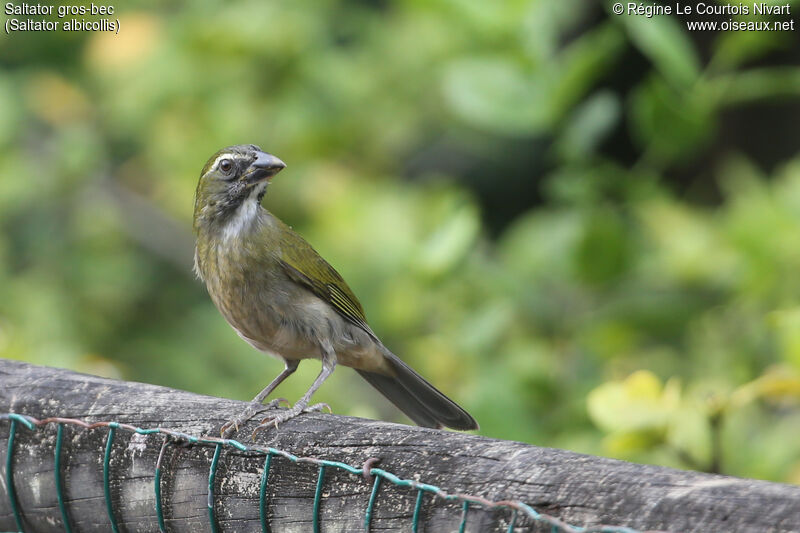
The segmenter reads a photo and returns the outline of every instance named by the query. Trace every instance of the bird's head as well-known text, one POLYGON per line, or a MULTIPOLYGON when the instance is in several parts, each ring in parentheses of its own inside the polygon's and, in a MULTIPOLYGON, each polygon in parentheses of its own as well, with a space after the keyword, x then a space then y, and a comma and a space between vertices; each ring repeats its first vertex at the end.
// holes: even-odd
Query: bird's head
POLYGON ((286 166, 280 159, 263 151, 256 145, 237 145, 222 149, 212 156, 202 169, 196 193, 194 215, 194 226, 196 232, 202 224, 220 223, 233 216, 246 201, 251 200, 257 205, 265 193, 270 179, 286 166))

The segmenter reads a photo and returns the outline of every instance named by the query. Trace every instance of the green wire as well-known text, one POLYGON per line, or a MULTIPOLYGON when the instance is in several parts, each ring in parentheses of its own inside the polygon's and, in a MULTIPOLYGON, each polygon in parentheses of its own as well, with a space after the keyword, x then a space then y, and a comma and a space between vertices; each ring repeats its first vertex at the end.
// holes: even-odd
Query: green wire
POLYGON ((531 516, 536 520, 540 520, 542 519, 542 515, 537 511, 528 505, 522 502, 517 502, 517 505, 525 510, 527 514, 531 516))
POLYGON ((371 523, 372 513, 377 495, 381 480, 381 476, 376 475, 374 481, 372 489, 365 514, 364 530, 369 533, 371 527, 371 523))
POLYGON ((268 523, 267 517, 266 500, 266 492, 271 463, 272 453, 267 453, 261 478, 259 502, 259 510, 262 532, 263 533, 271 533, 268 523))
MULTIPOLYGON (((318 533, 320 529, 320 507, 326 467, 338 468, 354 475, 363 475, 365 469, 335 461, 299 457, 288 452, 273 448, 252 448, 234 440, 221 441, 158 428, 145 429, 121 424, 117 422, 106 422, 109 429, 103 462, 103 477, 106 506, 113 533, 120 533, 113 511, 110 490, 110 460, 116 428, 143 435, 162 434, 165 438, 155 469, 154 491, 156 500, 155 507, 160 532, 166 532, 161 495, 161 464, 164 452, 171 439, 185 440, 190 443, 216 446, 209 473, 208 509, 212 532, 216 533, 219 529, 214 513, 214 481, 222 447, 229 446, 240 451, 266 454, 261 480, 259 508, 263 533, 270 533, 267 517, 267 490, 272 455, 284 457, 294 463, 312 463, 320 466, 313 506, 313 532, 318 533)), ((62 490, 61 461, 61 451, 63 447, 63 426, 67 423, 81 423, 75 419, 41 420, 14 413, 0 413, 0 420, 8 419, 10 423, 6 461, 6 472, 5 479, 10 506, 17 526, 17 533, 24 533, 23 519, 14 485, 13 456, 18 423, 35 432, 37 427, 47 423, 58 423, 55 456, 55 475, 58 499, 65 530, 69 533, 70 527, 62 490)), ((400 478, 396 474, 372 467, 369 471, 375 478, 365 516, 365 528, 368 532, 380 483, 384 478, 396 486, 414 488, 418 491, 413 515, 412 532, 418 533, 425 492, 430 492, 443 498, 447 501, 462 501, 462 515, 459 532, 463 533, 466 529, 470 501, 459 495, 443 493, 442 489, 433 485, 400 478)), ((535 521, 548 523, 553 533, 561 531, 560 526, 524 502, 516 500, 507 533, 513 533, 520 511, 535 521)), ((634 528, 606 526, 589 530, 607 533, 639 533, 634 528)), ((589 531, 584 528, 572 526, 576 531, 589 531)), ((497 506, 490 504, 490 509, 497 506)))
POLYGON ((13 451, 16 429, 17 419, 11 418, 10 424, 6 462, 6 482, 9 500, 17 527, 18 532, 23 533, 24 529, 20 510, 18 506, 13 479, 13 470, 12 465, 13 451))
POLYGON ((418 533, 419 522, 420 518, 421 509, 424 493, 422 490, 418 490, 414 511, 412 522, 412 533, 418 533))
POLYGON ((110 521, 113 533, 119 533, 119 529, 116 520, 112 506, 110 487, 110 461, 113 441, 116 429, 116 425, 109 425, 108 435, 105 450, 103 464, 103 477, 105 501, 107 513, 110 521))
POLYGON ((507 533, 513 533, 517 518, 517 510, 515 509, 514 508, 511 519, 509 523, 509 526, 507 530, 507 533))
POLYGON ((319 473, 315 493, 313 507, 312 529, 314 533, 320 533, 320 524, 319 519, 320 503, 325 471, 325 466, 321 465, 319 469, 319 473))
POLYGON ((208 513, 210 526, 212 533, 217 533, 218 529, 214 511, 214 484, 217 466, 223 444, 219 443, 216 446, 212 461, 210 466, 208 482, 208 501, 207 499, 208 513))
POLYGON ((463 511, 462 512, 462 518, 461 523, 459 529, 459 533, 464 533, 466 529, 467 520, 469 507, 469 502, 464 500, 462 507, 463 511))
POLYGON ((57 431, 54 462, 54 476, 57 495, 57 499, 65 531, 68 533, 72 532, 63 494, 63 485, 61 475, 61 454, 63 439, 63 424, 59 423, 57 427, 57 431))

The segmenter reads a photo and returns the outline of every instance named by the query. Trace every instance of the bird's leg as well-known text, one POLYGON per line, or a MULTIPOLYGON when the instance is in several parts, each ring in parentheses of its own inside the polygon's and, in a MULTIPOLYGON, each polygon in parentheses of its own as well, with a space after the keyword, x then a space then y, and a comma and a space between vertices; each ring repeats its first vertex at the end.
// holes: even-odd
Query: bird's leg
POLYGON ((330 411, 330 407, 324 403, 309 405, 312 396, 332 373, 337 364, 335 352, 329 342, 324 342, 321 346, 321 354, 322 368, 319 374, 311 386, 301 399, 296 402, 294 406, 288 409, 267 417, 263 419, 257 428, 253 431, 253 437, 260 430, 273 426, 277 428, 279 424, 287 421, 305 412, 319 411, 326 408, 330 411))
POLYGON ((251 403, 254 404, 263 404, 263 401, 288 377, 295 372, 299 364, 299 360, 285 360, 285 367, 283 371, 266 387, 258 394, 254 398, 251 403))
POLYGON ((221 429, 221 434, 223 438, 229 438, 233 433, 238 431, 239 427, 260 412, 278 407, 281 402, 288 403, 284 398, 277 398, 264 405, 263 402, 286 378, 296 371, 299 364, 299 360, 285 360, 285 368, 273 381, 258 394, 254 398, 243 412, 235 418, 224 424, 221 429))

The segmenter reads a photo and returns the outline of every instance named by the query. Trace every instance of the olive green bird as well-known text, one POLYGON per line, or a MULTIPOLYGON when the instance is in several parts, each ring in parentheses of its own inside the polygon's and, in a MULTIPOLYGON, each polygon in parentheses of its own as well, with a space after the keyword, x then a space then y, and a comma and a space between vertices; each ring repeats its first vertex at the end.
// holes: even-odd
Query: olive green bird
POLYGON ((261 421, 259 428, 284 422, 304 412, 319 410, 324 404, 309 405, 313 395, 339 364, 353 368, 419 426, 439 428, 444 426, 460 430, 478 429, 478 425, 472 416, 442 393, 386 348, 368 325, 362 306, 341 276, 302 237, 260 205, 271 178, 286 167, 281 160, 253 145, 238 145, 222 149, 210 158, 202 170, 196 193, 193 225, 196 236, 195 271, 204 282, 216 307, 241 337, 257 349, 276 356, 285 362, 285 369, 257 395, 243 413, 223 426, 223 435, 228 436, 245 422, 260 412, 277 407, 279 400, 263 403, 276 387, 295 371, 301 359, 321 359, 322 370, 304 396, 290 408, 275 411, 261 421))

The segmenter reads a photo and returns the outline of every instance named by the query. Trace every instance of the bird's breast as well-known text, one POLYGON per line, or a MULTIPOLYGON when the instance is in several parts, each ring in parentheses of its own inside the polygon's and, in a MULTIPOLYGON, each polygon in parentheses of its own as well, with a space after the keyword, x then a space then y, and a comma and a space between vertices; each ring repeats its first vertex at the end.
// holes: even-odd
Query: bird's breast
POLYGON ((243 339, 259 350, 287 359, 319 358, 321 340, 330 340, 341 364, 362 370, 383 371, 385 363, 372 338, 360 328, 346 321, 334 308, 310 291, 289 278, 273 255, 259 255, 253 246, 229 244, 223 241, 205 249, 198 244, 197 266, 214 304, 229 323, 243 339))
POLYGON ((221 242, 207 253, 205 258, 199 260, 200 270, 212 300, 220 312, 241 337, 258 349, 288 359, 297 359, 319 357, 319 339, 327 333, 329 312, 308 303, 316 298, 308 291, 292 282, 283 272, 277 260, 268 255, 258 255, 253 248, 245 245, 232 246, 225 242, 221 242))

